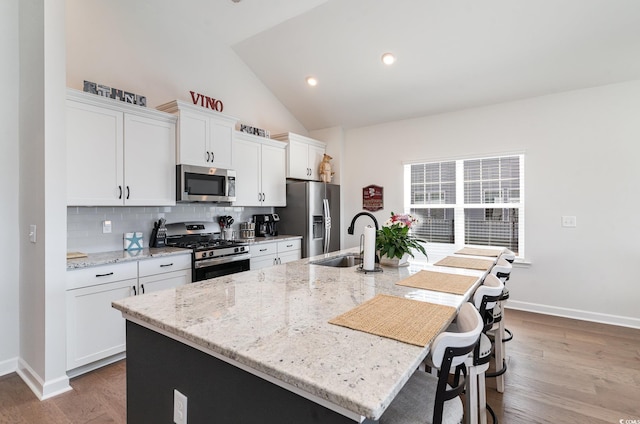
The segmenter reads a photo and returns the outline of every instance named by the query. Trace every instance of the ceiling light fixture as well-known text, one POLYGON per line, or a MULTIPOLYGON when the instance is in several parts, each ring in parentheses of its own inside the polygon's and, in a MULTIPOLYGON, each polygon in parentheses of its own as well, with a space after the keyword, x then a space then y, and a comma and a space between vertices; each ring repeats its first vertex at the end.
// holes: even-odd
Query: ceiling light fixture
POLYGON ((318 84, 318 80, 314 77, 312 76, 308 76, 306 79, 307 84, 312 87, 317 85, 318 84))
POLYGON ((395 56, 391 53, 386 53, 382 55, 382 62, 386 65, 392 65, 396 60, 395 56))

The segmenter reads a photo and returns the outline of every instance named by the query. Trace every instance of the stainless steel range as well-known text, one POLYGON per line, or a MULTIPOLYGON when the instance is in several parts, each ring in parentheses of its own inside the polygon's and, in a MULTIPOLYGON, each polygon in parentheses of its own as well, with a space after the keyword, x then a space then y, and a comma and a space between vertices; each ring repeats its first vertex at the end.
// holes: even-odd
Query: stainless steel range
POLYGON ((238 241, 221 239, 221 230, 219 224, 215 222, 186 222, 166 224, 167 232, 166 245, 192 249, 192 281, 199 281, 230 274, 249 270, 250 258, 249 247, 247 243, 238 241))

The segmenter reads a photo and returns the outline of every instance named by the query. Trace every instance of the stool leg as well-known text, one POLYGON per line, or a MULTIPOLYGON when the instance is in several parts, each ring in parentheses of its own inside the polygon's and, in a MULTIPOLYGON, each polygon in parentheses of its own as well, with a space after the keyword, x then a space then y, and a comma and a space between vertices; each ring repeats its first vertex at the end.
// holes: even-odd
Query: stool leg
MULTIPOLYGON (((504 316, 498 324, 498 330, 495 335, 494 340, 495 357, 496 371, 500 371, 503 367, 504 362, 505 358, 505 344, 501 341, 504 337, 504 316)), ((504 389, 505 385, 504 380, 504 374, 498 376, 496 381, 497 389, 498 393, 504 393, 504 389)))
POLYGON ((470 366, 467 371, 468 375, 467 376, 466 401, 467 407, 467 417, 468 415, 467 423, 472 424, 478 424, 478 379, 477 368, 474 366, 470 366))
POLYGON ((481 424, 487 424, 487 420, 486 413, 487 413, 486 406, 486 392, 485 377, 485 373, 483 372, 478 374, 477 378, 478 380, 478 400, 479 422, 481 424))

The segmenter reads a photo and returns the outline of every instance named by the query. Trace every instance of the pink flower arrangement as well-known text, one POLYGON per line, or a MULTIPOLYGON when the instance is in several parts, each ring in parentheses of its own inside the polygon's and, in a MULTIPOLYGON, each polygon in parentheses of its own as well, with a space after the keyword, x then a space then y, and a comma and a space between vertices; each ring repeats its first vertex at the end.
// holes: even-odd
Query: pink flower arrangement
POLYGON ((393 226, 394 224, 401 228, 405 226, 411 228, 413 224, 418 223, 418 219, 409 214, 395 214, 391 211, 391 216, 384 224, 384 226, 389 227, 393 226))
POLYGON ((379 252, 381 256, 385 256, 388 258, 396 258, 400 259, 406 253, 413 257, 412 249, 418 250, 426 256, 426 252, 424 248, 420 243, 425 243, 425 241, 413 237, 409 235, 409 231, 412 225, 418 223, 418 219, 409 214, 395 214, 392 212, 390 217, 385 223, 382 228, 376 232, 376 248, 379 252))

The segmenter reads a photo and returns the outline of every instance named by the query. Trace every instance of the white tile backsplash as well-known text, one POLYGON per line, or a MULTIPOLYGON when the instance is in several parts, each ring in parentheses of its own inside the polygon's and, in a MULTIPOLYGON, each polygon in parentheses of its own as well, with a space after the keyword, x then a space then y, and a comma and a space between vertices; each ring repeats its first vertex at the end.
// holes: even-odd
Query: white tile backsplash
POLYGON ((274 208, 246 207, 214 206, 207 204, 182 204, 170 207, 67 207, 67 250, 91 253, 107 251, 122 250, 123 246, 123 234, 127 232, 143 232, 145 245, 148 245, 154 222, 161 218, 165 218, 167 223, 193 221, 215 221, 221 215, 231 215, 235 221, 233 227, 238 231, 240 222, 250 221, 253 214, 272 213, 274 208), (112 224, 112 233, 102 234, 102 224, 103 220, 110 220, 112 224))

